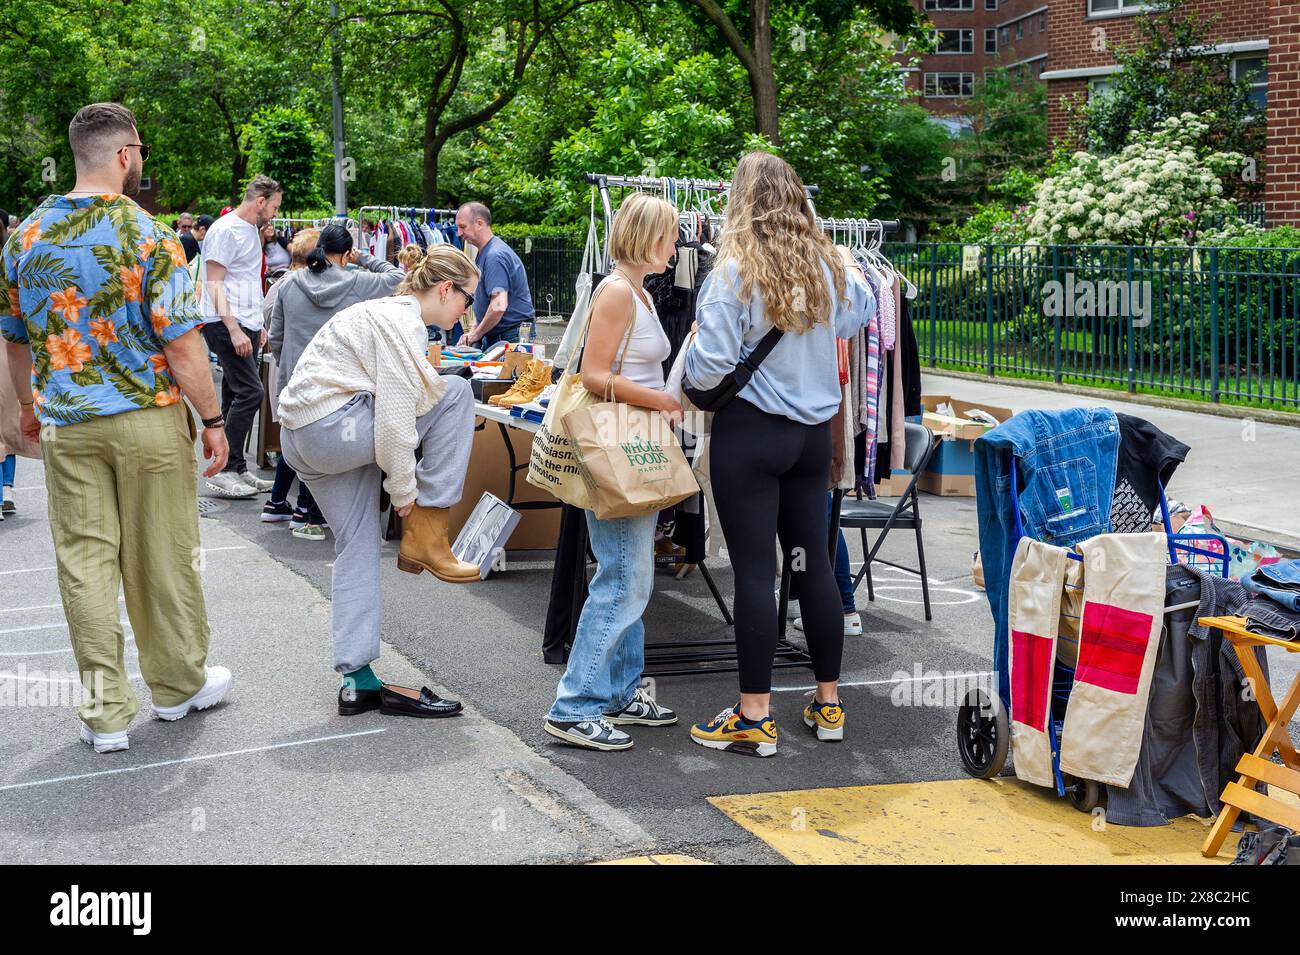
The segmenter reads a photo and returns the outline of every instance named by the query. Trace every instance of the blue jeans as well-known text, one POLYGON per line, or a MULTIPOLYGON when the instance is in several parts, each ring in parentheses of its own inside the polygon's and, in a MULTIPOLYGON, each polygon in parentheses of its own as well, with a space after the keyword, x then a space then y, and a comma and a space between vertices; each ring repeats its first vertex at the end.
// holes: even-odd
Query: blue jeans
POLYGON ((16 469, 16 454, 9 454, 0 461, 0 485, 11 487, 14 485, 16 469))
POLYGON ((1101 407, 1022 412, 974 441, 979 540, 986 590, 995 625, 993 662, 1004 703, 1009 703, 1010 693, 1007 664, 1009 574, 1018 540, 1010 483, 1010 462, 1014 456, 1022 489, 1019 496, 1023 534, 1063 548, 1111 529, 1109 517, 1114 490, 1120 433, 1114 411, 1101 407))
POLYGON ((1253 593, 1270 599, 1292 611, 1300 611, 1300 560, 1288 560, 1261 567, 1251 574, 1241 578, 1240 582, 1244 588, 1253 593))
POLYGON ((558 686, 556 699, 547 717, 552 721, 575 722, 600 719, 605 712, 616 712, 632 701, 644 668, 644 624, 642 619, 653 589, 653 545, 657 514, 601 521, 588 511, 586 515, 590 544, 598 565, 582 610, 566 670, 558 686))

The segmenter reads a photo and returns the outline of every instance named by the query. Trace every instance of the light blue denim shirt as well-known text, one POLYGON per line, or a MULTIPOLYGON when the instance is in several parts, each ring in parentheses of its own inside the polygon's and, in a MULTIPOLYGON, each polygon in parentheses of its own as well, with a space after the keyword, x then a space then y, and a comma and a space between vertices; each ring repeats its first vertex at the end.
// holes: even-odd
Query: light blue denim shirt
MULTIPOLYGON (((831 420, 842 401, 835 337, 852 337, 867 323, 877 304, 870 288, 855 268, 847 271, 845 294, 848 302, 835 296, 831 271, 823 263, 823 272, 834 304, 831 323, 820 323, 802 334, 785 333, 738 396, 764 411, 809 425, 831 420)), ((699 330, 686 349, 685 375, 691 385, 704 390, 714 387, 754 348, 771 328, 757 287, 748 304, 738 297, 738 269, 732 261, 709 273, 700 291, 695 312, 699 330)))

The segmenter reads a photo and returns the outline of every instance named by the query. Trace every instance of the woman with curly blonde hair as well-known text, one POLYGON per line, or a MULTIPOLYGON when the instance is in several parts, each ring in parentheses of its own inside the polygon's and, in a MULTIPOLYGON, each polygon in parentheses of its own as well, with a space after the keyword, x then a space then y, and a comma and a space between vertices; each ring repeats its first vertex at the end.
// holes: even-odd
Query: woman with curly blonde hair
POLYGON ((771 333, 776 342, 743 390, 713 416, 709 468, 718 514, 735 574, 735 626, 740 688, 740 703, 690 730, 693 740, 707 747, 761 756, 775 754, 778 730, 770 712, 771 669, 779 628, 772 584, 777 572, 774 543, 777 539, 796 577, 806 637, 817 683, 816 695, 802 717, 819 739, 843 739, 844 714, 837 694, 844 632, 840 597, 829 558, 826 495, 831 483, 831 421, 841 402, 836 338, 855 335, 876 305, 871 291, 859 274, 849 269, 814 220, 801 179, 785 161, 768 153, 752 152, 741 158, 734 173, 716 265, 699 293, 696 334, 686 345, 685 371, 689 384, 701 390, 714 388, 771 333))

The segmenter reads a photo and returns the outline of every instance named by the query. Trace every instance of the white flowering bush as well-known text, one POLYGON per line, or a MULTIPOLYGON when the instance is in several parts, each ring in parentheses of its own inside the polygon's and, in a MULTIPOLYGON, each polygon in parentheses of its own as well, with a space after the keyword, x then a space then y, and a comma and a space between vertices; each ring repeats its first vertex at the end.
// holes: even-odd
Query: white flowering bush
POLYGON ((1077 151, 1066 168, 1042 182, 1037 190, 1026 230, 1030 241, 1053 244, 1194 245, 1205 224, 1233 215, 1235 206, 1223 196, 1223 176, 1243 170, 1246 158, 1236 152, 1215 152, 1202 145, 1214 115, 1186 113, 1164 120, 1154 132, 1136 133, 1119 153, 1105 157, 1077 151))

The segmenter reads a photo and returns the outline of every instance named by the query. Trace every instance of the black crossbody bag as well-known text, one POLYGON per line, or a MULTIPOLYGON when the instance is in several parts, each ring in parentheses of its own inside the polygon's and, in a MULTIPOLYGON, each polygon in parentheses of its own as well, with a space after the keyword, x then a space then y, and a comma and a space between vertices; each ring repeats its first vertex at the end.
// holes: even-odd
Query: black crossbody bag
POLYGON ((747 386, 756 370, 771 352, 783 335, 782 330, 773 327, 760 341, 756 348, 739 363, 732 372, 727 373, 718 385, 705 391, 683 383, 683 392, 698 409, 707 412, 718 412, 728 404, 747 386))

